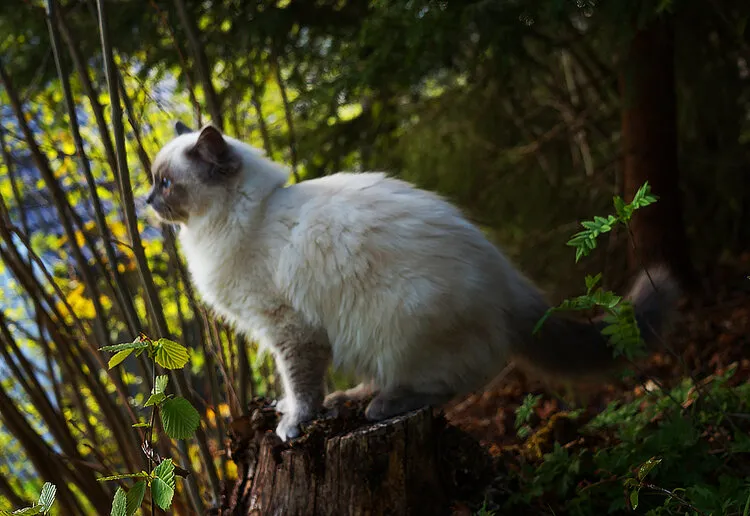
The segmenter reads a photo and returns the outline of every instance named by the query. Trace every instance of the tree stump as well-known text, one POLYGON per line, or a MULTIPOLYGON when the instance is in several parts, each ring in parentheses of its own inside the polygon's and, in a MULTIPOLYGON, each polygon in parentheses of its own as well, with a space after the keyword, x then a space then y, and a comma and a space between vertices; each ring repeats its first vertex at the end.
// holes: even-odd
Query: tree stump
POLYGON ((211 512, 218 515, 368 515, 449 514, 452 500, 464 499, 485 484, 493 464, 485 450, 471 437, 446 422, 442 415, 434 417, 432 409, 423 409, 374 424, 364 421, 362 406, 345 406, 336 417, 313 421, 302 437, 289 443, 282 443, 273 431, 278 415, 265 401, 258 399, 251 403, 250 415, 231 423, 229 456, 238 466, 238 481, 232 486, 228 486, 220 507, 211 512))

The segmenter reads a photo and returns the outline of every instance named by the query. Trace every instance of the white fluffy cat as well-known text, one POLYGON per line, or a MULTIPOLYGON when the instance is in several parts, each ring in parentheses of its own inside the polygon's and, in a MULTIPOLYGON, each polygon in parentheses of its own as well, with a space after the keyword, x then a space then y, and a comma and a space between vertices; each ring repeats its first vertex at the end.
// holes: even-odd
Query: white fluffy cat
MULTIPOLYGON (((209 305, 243 332, 272 349, 286 394, 277 407, 283 414, 276 432, 284 440, 300 435, 299 424, 315 417, 324 403, 324 376, 330 362, 353 373, 363 382, 358 387, 328 396, 326 406, 352 398, 374 396, 365 413, 370 420, 379 420, 427 405, 439 405, 459 395, 484 386, 511 357, 547 371, 575 376, 595 373, 616 362, 596 326, 553 316, 539 334, 532 336, 532 328, 548 307, 539 291, 456 208, 438 196, 381 173, 340 173, 286 187, 289 171, 265 158, 259 151, 208 126, 196 133, 177 123, 178 137, 164 146, 153 163, 154 186, 147 201, 163 220, 181 225, 179 236, 195 286, 209 305)), ((677 293, 664 272, 652 271, 658 291, 642 276, 631 293, 645 337, 654 337, 677 293)))

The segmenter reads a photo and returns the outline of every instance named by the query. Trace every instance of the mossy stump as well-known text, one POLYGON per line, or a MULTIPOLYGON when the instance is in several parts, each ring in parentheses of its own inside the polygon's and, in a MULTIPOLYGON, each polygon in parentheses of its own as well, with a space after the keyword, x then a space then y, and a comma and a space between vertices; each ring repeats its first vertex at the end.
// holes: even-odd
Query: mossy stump
POLYGON ((284 444, 273 432, 277 418, 275 411, 262 400, 255 400, 251 405, 250 415, 234 421, 231 426, 229 456, 237 465, 239 480, 227 488, 220 508, 214 509, 211 514, 231 515, 432 515, 449 514, 452 499, 479 486, 491 467, 491 460, 475 440, 447 423, 442 416, 435 416, 430 408, 419 410, 378 423, 368 423, 362 418, 361 407, 346 407, 336 417, 316 421, 306 428, 304 437, 284 444))

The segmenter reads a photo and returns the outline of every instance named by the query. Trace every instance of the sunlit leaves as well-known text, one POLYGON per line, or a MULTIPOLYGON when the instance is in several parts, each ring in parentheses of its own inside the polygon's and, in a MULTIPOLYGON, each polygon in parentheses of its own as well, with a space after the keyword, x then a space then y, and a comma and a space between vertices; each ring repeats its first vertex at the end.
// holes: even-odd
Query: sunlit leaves
POLYGON ((148 341, 144 341, 139 337, 132 342, 105 346, 98 348, 103 351, 118 352, 124 350, 133 350, 147 348, 149 345, 148 341))
POLYGON ((163 338, 156 341, 154 349, 156 362, 162 367, 169 369, 178 369, 184 367, 189 360, 189 356, 187 348, 173 341, 163 338))
POLYGON ((54 503, 57 489, 55 485, 49 482, 45 482, 42 487, 39 498, 36 504, 30 507, 18 509, 12 512, 3 510, 0 510, 0 516, 28 516, 40 514, 47 514, 54 503))
POLYGON ((154 473, 157 477, 152 480, 151 488, 154 501, 157 505, 163 509, 167 509, 170 505, 176 488, 174 474, 174 465, 171 459, 166 459, 155 468, 154 473))
POLYGON ((108 368, 111 369, 115 367, 125 360, 133 351, 132 349, 126 349, 116 353, 108 362, 108 368))
POLYGON ((108 364, 109 370, 121 363, 134 351, 145 349, 149 347, 149 342, 145 341, 138 337, 132 342, 105 346, 99 349, 104 351, 117 352, 109 361, 108 364))
POLYGON ((155 394, 164 393, 165 390, 168 384, 169 379, 167 375, 160 375, 156 377, 156 381, 152 392, 155 394))

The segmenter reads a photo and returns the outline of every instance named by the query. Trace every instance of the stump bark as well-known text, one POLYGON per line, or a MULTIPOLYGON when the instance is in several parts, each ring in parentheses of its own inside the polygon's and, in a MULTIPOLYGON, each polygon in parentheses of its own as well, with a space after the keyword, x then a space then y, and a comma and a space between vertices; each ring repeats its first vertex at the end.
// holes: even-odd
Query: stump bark
POLYGON ((358 408, 338 417, 316 421, 306 428, 304 437, 285 444, 273 433, 277 416, 271 407, 256 405, 249 416, 232 422, 230 456, 238 467, 238 481, 226 491, 221 507, 211 513, 222 515, 374 515, 449 514, 451 501, 468 496, 483 485, 491 468, 491 459, 473 438, 447 423, 442 416, 434 416, 431 409, 423 409, 375 424, 365 422, 358 408))

